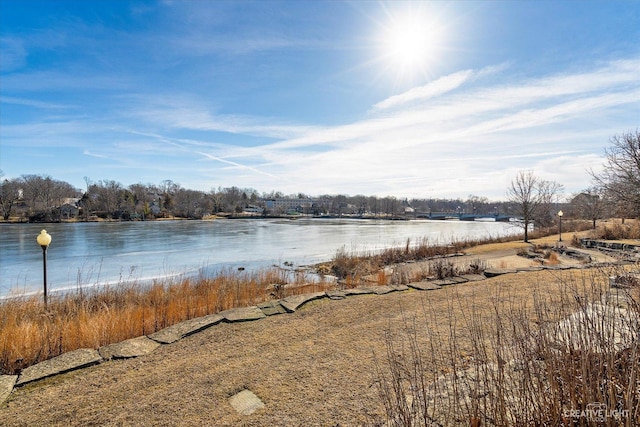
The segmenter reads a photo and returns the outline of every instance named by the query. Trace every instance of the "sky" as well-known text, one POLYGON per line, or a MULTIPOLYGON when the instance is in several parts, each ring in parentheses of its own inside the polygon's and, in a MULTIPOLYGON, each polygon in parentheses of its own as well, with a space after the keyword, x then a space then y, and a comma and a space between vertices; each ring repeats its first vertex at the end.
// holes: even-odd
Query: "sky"
POLYGON ((171 180, 186 188, 206 191, 233 186, 265 192, 391 196, 403 198, 465 198, 472 195, 503 201, 510 183, 520 171, 533 171, 538 177, 563 184, 567 197, 592 185, 589 170, 600 171, 611 136, 640 128, 640 1, 634 1, 295 1, 254 1, 0 0, 0 168, 4 179, 30 174, 48 175, 85 190, 87 181, 114 180, 126 185, 171 180))

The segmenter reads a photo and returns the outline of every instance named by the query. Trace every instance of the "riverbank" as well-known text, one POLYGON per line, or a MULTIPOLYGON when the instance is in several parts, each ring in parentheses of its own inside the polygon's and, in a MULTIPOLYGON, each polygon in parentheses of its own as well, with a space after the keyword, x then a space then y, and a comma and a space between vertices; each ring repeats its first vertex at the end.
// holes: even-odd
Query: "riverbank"
MULTIPOLYGON (((425 317, 425 309, 441 322, 423 324, 431 331, 438 330, 445 334, 452 325, 446 319, 451 310, 460 314, 471 307, 481 316, 490 316, 496 296, 532 305, 534 295, 559 295, 568 286, 595 280, 601 287, 607 287, 606 277, 616 269, 603 254, 594 251, 591 255, 599 264, 598 268, 563 269, 581 264, 571 257, 558 256, 556 268, 518 273, 509 273, 517 264, 526 263, 521 269, 532 270, 540 266, 520 255, 523 244, 512 242, 472 248, 464 257, 484 261, 489 268, 503 270, 501 275, 481 281, 434 288, 436 292, 421 292, 416 289, 382 295, 369 294, 337 300, 325 298, 311 302, 289 315, 267 317, 257 322, 241 323, 223 323, 172 344, 161 346, 152 353, 140 358, 113 361, 16 389, 0 412, 7 425, 110 425, 133 424, 174 425, 358 425, 372 420, 366 415, 383 416, 376 385, 375 367, 387 351, 384 338, 385 331, 406 329, 406 319, 425 317), (229 402, 229 398, 244 389, 249 389, 265 403, 263 408, 248 416, 240 415, 229 402)), ((553 242, 553 237, 532 242, 541 247, 553 242)), ((465 325, 458 324, 459 334, 465 336, 465 325)), ((421 268, 420 263, 410 263, 409 268, 421 268)), ((420 341, 427 345, 427 337, 421 336, 420 341)))

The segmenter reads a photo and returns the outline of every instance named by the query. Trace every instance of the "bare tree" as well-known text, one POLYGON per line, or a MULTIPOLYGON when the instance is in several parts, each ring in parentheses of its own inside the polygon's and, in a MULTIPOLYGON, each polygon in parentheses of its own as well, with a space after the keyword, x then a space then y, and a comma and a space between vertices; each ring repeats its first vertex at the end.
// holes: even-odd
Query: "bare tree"
POLYGON ((607 202, 605 198, 600 195, 595 187, 591 187, 576 195, 572 199, 570 203, 570 207, 573 217, 591 220, 592 222, 593 229, 595 229, 597 220, 603 218, 607 207, 607 202))
POLYGON ((12 210, 15 204, 19 201, 20 195, 20 189, 19 180, 15 179, 6 180, 6 179, 0 183, 0 208, 3 219, 7 221, 11 215, 12 210))
POLYGON ((91 185, 89 191, 93 207, 99 215, 110 218, 119 217, 118 212, 121 205, 122 190, 124 189, 123 185, 119 182, 112 180, 101 180, 96 183, 91 185))
POLYGON ((640 131, 636 130, 635 132, 629 132, 614 136, 610 140, 611 146, 605 150, 606 159, 601 173, 590 172, 595 184, 606 194, 611 197, 617 206, 622 208, 631 217, 640 217, 640 131))
POLYGON ((507 190, 507 194, 509 201, 515 204, 518 210, 518 214, 522 216, 524 229, 524 241, 528 243, 528 233, 530 225, 537 221, 543 224, 552 221, 550 211, 556 197, 563 189, 562 185, 554 181, 543 180, 536 176, 533 171, 520 171, 511 183, 507 190))
POLYGON ((534 219, 540 226, 549 227, 554 223, 556 216, 555 208, 557 205, 558 199, 557 201, 558 195, 564 191, 564 186, 555 181, 551 181, 539 179, 538 182, 537 189, 540 205, 534 219))

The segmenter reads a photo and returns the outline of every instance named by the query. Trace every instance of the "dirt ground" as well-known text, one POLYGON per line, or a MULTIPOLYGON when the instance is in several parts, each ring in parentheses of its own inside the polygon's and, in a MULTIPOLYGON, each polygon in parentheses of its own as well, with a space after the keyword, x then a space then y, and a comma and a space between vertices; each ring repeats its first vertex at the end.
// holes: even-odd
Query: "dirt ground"
MULTIPOLYGON (((0 426, 338 426, 366 425, 383 411, 376 384, 375 361, 385 361, 384 330, 400 330, 406 326, 404 319, 417 318, 419 327, 448 329, 449 323, 425 321, 427 312, 464 311, 470 304, 489 315, 495 298, 509 297, 524 302, 530 300, 535 290, 550 295, 558 291, 561 283, 581 276, 598 274, 606 278, 606 273, 593 270, 568 270, 519 273, 427 291, 412 290, 384 295, 351 296, 343 300, 324 299, 311 302, 292 314, 272 316, 258 321, 218 325, 172 344, 164 345, 149 355, 133 359, 112 361, 31 384, 13 391, 7 402, 0 406, 0 426), (249 389, 263 401, 266 406, 250 415, 240 416, 229 403, 229 397, 244 389, 249 389)), ((509 263, 522 262, 515 254, 517 248, 502 247, 485 251, 483 258, 494 267, 515 267, 509 263)), ((480 256, 483 251, 479 249, 471 257, 480 256)))

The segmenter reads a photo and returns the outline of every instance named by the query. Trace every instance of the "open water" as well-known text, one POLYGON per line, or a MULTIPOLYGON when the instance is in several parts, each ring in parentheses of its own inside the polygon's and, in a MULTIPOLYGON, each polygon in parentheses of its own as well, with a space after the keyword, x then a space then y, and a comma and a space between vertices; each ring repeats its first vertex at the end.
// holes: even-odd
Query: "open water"
POLYGON ((404 246, 409 238, 412 245, 426 238, 430 244, 444 244, 459 240, 501 236, 521 232, 522 228, 509 223, 493 222, 441 221, 420 220, 406 221, 301 218, 296 220, 276 219, 245 219, 202 221, 164 221, 42 224, 0 224, 0 297, 42 291, 42 250, 36 242, 36 236, 44 227, 53 238, 47 253, 48 289, 52 291, 117 283, 125 281, 144 281, 148 279, 214 272, 224 269, 251 269, 275 265, 304 266, 331 259, 339 249, 344 248, 349 252, 367 252, 376 251, 392 246, 404 246))

